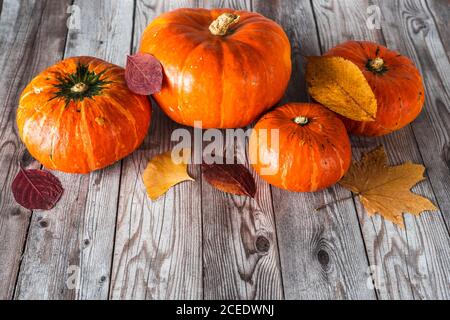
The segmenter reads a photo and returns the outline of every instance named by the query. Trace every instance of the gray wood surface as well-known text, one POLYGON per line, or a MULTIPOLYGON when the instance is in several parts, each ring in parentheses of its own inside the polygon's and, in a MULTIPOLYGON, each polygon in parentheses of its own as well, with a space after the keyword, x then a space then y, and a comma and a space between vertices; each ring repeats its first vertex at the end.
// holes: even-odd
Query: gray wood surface
POLYGON ((7 299, 12 297, 30 220, 31 212, 19 206, 15 201, 10 190, 11 183, 19 169, 18 164, 20 160, 25 167, 36 166, 25 149, 18 136, 15 124, 15 113, 20 93, 31 79, 41 70, 61 59, 63 52, 67 28, 55 28, 55 25, 64 25, 66 17, 65 11, 69 1, 5 1, 2 4, 0 20, 0 68, 2 75, 0 79, 0 161, 1 165, 0 176, 1 193, 0 198, 0 299, 7 299))
MULTIPOLYGON (((375 299, 375 292, 366 286, 368 263, 353 202, 349 200, 339 202, 316 213, 315 208, 334 199, 349 197, 349 192, 338 186, 323 191, 314 193, 292 193, 272 187, 273 201, 274 205, 285 294, 287 299, 375 299)), ((298 75, 293 77, 285 97, 284 101, 307 101, 304 74, 305 56, 320 55, 320 47, 312 7, 305 1, 301 7, 296 1, 281 6, 265 1, 259 1, 254 8, 280 22, 288 34, 293 49, 294 73, 298 75)))
MULTIPOLYGON (((273 1, 255 0, 237 1, 163 0, 48 0, 0 1, 0 121, 0 276, 0 299, 304 299, 450 299, 450 53, 449 2, 436 0, 273 1), (357 199, 341 201, 318 212, 313 210, 322 204, 351 195, 338 185, 314 194, 290 193, 270 186, 255 175, 258 191, 257 200, 221 193, 202 180, 200 167, 191 165, 188 171, 197 181, 180 183, 155 202, 147 198, 141 175, 150 158, 173 147, 171 134, 179 125, 167 118, 154 102, 151 128, 142 146, 127 158, 106 169, 86 175, 71 175, 55 172, 66 188, 63 197, 53 210, 30 212, 15 203, 10 188, 20 160, 25 167, 40 167, 39 163, 31 158, 18 137, 15 125, 15 112, 20 92, 35 74, 64 57, 79 55, 92 55, 123 66, 128 53, 137 51, 141 34, 148 23, 161 13, 180 7, 226 7, 259 12, 281 24, 291 40, 293 73, 287 92, 280 104, 290 101, 309 101, 304 82, 305 56, 319 55, 338 43, 351 39, 376 41, 411 57, 421 71, 426 89, 426 106, 418 119, 402 130, 381 138, 352 138, 353 159, 378 145, 384 145, 392 165, 410 160, 425 165, 427 179, 412 190, 429 198, 439 207, 440 211, 419 216, 405 215, 405 230, 400 229, 378 216, 369 217, 357 199), (366 24, 369 7, 374 5, 382 11, 381 29, 369 29, 366 24), (71 11, 74 18, 79 8, 80 29, 68 29, 66 23, 71 11), (377 288, 371 286, 373 277, 377 288)), ((238 149, 239 155, 248 166, 245 149, 238 149)))
MULTIPOLYGON (((440 291, 441 284, 434 285, 435 279, 434 274, 440 274, 444 277, 437 277, 448 283, 449 278, 445 265, 436 262, 441 259, 448 260, 449 255, 448 244, 449 239, 441 213, 424 213, 417 218, 405 214, 405 221, 406 227, 404 231, 383 220, 380 216, 368 217, 357 200, 356 201, 362 232, 369 257, 371 268, 376 273, 380 283, 378 294, 381 299, 398 298, 448 298, 449 287, 440 291), (436 255, 436 247, 441 251, 442 255, 436 255), (435 232, 425 231, 431 227, 435 232), (424 261, 429 262, 424 265, 424 261)), ((385 40, 386 33, 393 31, 393 25, 386 25, 387 21, 400 21, 401 12, 397 17, 389 18, 385 15, 399 10, 399 8, 381 6, 395 2, 381 1, 380 8, 383 14, 383 18, 380 30, 376 29, 370 30, 365 23, 367 18, 366 8, 370 6, 369 2, 359 1, 350 5, 346 2, 336 2, 332 5, 325 1, 314 1, 314 5, 322 48, 325 51, 337 44, 347 40, 367 39, 383 44, 385 40), (337 32, 329 33, 331 27, 337 32)), ((410 160, 419 163, 423 163, 410 125, 402 130, 381 138, 361 138, 353 137, 352 141, 354 157, 359 158, 361 153, 372 149, 378 145, 384 145, 392 164, 398 164, 410 160)), ((429 182, 425 181, 417 186, 414 190, 436 202, 429 182)), ((402 50, 398 47, 392 44, 387 44, 391 49, 402 50)))
MULTIPOLYGON (((203 298, 202 283, 202 235, 201 198, 197 196, 201 192, 199 168, 192 166, 189 173, 198 181, 179 184, 156 201, 149 201, 141 177, 142 173, 150 159, 157 154, 169 150, 173 144, 170 140, 172 131, 177 128, 176 124, 165 116, 153 101, 154 110, 150 132, 142 146, 123 162, 123 170, 120 194, 111 289, 110 298, 115 299, 199 299, 203 298)), ((151 1, 137 1, 135 9, 135 19, 133 39, 133 50, 136 51, 139 46, 140 35, 149 22, 163 12, 179 6, 184 7, 194 6, 191 2, 173 1, 169 2, 151 1)))
MULTIPOLYGON (((120 177, 120 162, 115 165, 88 175, 72 175, 55 172, 65 188, 64 194, 57 206, 49 211, 35 212, 32 217, 28 239, 16 291, 16 299, 36 299, 40 298, 63 299, 104 299, 108 297, 109 283, 120 177)), ((134 4, 131 0, 103 1, 75 0, 74 5, 80 8, 80 30, 70 28, 64 56, 92 55, 120 65, 124 65, 126 55, 130 51, 134 4)), ((60 9, 65 13, 68 9, 64 6, 60 9)), ((66 30, 65 21, 61 28, 66 30)))
MULTIPOLYGON (((205 182, 202 183, 203 242, 204 278, 204 296, 208 299, 279 299, 283 298, 282 284, 271 192, 269 186, 255 175, 257 190, 256 201, 247 197, 235 196, 218 191, 205 182)), ((253 2, 247 1, 204 1, 203 6, 207 8, 223 7, 251 11, 253 2)), ((239 159, 245 161, 245 165, 249 168, 245 147, 239 145, 233 146, 225 144, 224 148, 233 150, 239 159)))

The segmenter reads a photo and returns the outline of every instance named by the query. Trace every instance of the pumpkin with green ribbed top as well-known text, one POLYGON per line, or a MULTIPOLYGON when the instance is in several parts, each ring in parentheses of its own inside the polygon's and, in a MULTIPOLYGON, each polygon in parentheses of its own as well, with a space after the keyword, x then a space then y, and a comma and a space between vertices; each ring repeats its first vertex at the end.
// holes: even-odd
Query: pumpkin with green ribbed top
POLYGON ((26 87, 21 95, 17 112, 17 124, 20 137, 33 157, 43 164, 46 168, 72 173, 87 173, 110 165, 128 155, 141 144, 149 128, 151 116, 151 106, 147 97, 135 94, 128 89, 125 82, 123 68, 96 58, 84 56, 68 58, 48 68, 33 79, 26 87))

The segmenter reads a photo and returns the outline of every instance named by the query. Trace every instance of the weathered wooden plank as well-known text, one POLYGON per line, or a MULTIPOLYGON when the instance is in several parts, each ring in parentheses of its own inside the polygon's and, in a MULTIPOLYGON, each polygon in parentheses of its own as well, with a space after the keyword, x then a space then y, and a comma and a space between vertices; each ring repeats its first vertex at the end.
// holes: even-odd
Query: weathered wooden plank
MULTIPOLYGON (((148 198, 141 177, 149 159, 159 153, 170 150, 173 144, 170 140, 172 131, 181 127, 172 121, 153 103, 154 110, 150 131, 142 146, 123 162, 123 170, 120 193, 110 299, 199 299, 203 298, 202 287, 202 233, 200 176, 198 167, 190 166, 189 172, 198 181, 180 183, 155 202, 148 198)), ((173 1, 169 2, 138 0, 136 4, 133 48, 139 47, 140 36, 147 24, 159 14, 177 7, 187 7, 196 6, 194 1, 173 1)))
MULTIPOLYGON (((450 61, 442 42, 427 1, 419 0, 412 1, 398 1, 392 2, 380 1, 379 5, 387 21, 397 21, 401 22, 383 30, 387 45, 396 48, 411 57, 421 71, 426 89, 424 110, 412 126, 422 160, 427 168, 427 173, 436 202, 446 222, 441 221, 441 217, 433 213, 423 214, 419 220, 422 224, 413 224, 417 232, 417 239, 412 243, 416 252, 423 246, 427 249, 424 255, 420 255, 422 262, 417 269, 410 271, 410 275, 413 279, 420 278, 424 282, 418 281, 413 285, 415 298, 424 299, 450 299, 450 247, 449 237, 445 237, 445 226, 449 232, 450 222, 450 77, 448 71, 450 67, 450 61)), ((408 229, 408 238, 410 233, 408 229)))
MULTIPOLYGON (((375 299, 375 292, 366 286, 366 272, 368 264, 354 206, 352 201, 343 201, 317 213, 313 211, 317 206, 334 198, 344 198, 350 194, 341 188, 335 187, 313 194, 288 192, 272 187, 272 191, 276 222, 285 295, 287 299, 375 299)), ((303 101, 307 99, 304 79, 304 56, 319 55, 320 51, 312 9, 309 2, 272 3, 265 1, 259 1, 254 4, 254 9, 276 20, 283 26, 291 41, 293 65, 293 75, 284 101, 303 101)))
MULTIPOLYGON (((357 200, 356 202, 362 231, 369 258, 371 269, 378 284, 378 296, 383 299, 437 298, 446 296, 445 290, 439 288, 442 282, 448 277, 445 268, 449 256, 448 236, 440 213, 424 213, 418 219, 406 214, 405 219, 406 230, 401 230, 378 216, 369 218, 357 200), (438 247, 441 253, 439 256, 435 253, 438 247)), ((383 35, 393 28, 393 23, 382 30, 375 29, 371 30, 366 26, 367 9, 370 5, 368 1, 342 2, 314 1, 314 8, 323 52, 331 47, 346 40, 355 39, 363 39, 384 43, 383 35)), ((417 146, 415 138, 410 126, 403 129, 384 137, 376 138, 364 138, 352 137, 354 158, 359 158, 360 154, 369 150, 380 144, 385 146, 387 153, 392 164, 398 164, 409 160, 419 163, 423 162, 417 146)), ((435 201, 434 195, 430 184, 427 180, 419 185, 413 190, 435 201)), ((399 15, 394 18, 387 18, 388 13, 394 8, 382 9, 382 14, 387 21, 396 21, 395 25, 399 25, 405 20, 405 16, 399 15)), ((387 45, 394 49, 399 49, 399 45, 404 40, 399 39, 387 45)))
POLYGON ((382 2, 380 5, 387 19, 398 19, 403 16, 402 24, 397 25, 393 28, 385 29, 384 32, 388 45, 396 45, 398 49, 406 53, 414 60, 421 71, 426 89, 426 103, 422 114, 412 125, 424 162, 427 167, 427 173, 430 179, 440 207, 449 226, 450 226, 450 101, 450 77, 448 73, 450 69, 450 61, 442 42, 447 43, 450 32, 446 29, 447 34, 441 38, 431 12, 426 1, 415 1, 397 2, 390 4, 382 2))
POLYGON ((429 9, 429 13, 431 14, 430 18, 433 19, 436 26, 438 30, 441 42, 441 43, 445 48, 448 57, 450 57, 450 41, 447 40, 450 38, 450 1, 429 1, 424 3, 424 5, 427 5, 429 9))
POLYGON ((28 82, 35 74, 62 57, 67 29, 53 27, 57 25, 64 25, 66 17, 66 6, 71 1, 1 1, 0 32, 0 69, 2 73, 0 80, 0 99, 1 103, 0 120, 0 179, 1 188, 0 193, 0 299, 8 299, 12 298, 23 248, 32 212, 21 207, 14 201, 10 188, 13 179, 18 171, 18 160, 25 166, 31 166, 35 165, 18 137, 15 125, 15 116, 19 95, 28 82))
MULTIPOLYGON (((203 244, 204 276, 204 295, 206 299, 282 299, 283 295, 273 208, 271 197, 270 188, 255 175, 257 186, 256 201, 247 197, 230 195, 217 190, 204 181, 202 183, 203 244)), ((251 1, 204 1, 203 6, 210 8, 223 7, 251 11, 252 7, 251 1)), ((244 144, 237 144, 234 151, 238 157, 244 161, 247 167, 249 166, 244 144)), ((225 138, 225 130, 221 130, 225 138)))
MULTIPOLYGON (((49 299, 104 299, 108 297, 108 293, 120 176, 120 162, 108 168, 86 175, 73 175, 56 172, 66 190, 57 206, 53 210, 34 213, 32 218, 29 234, 16 292, 16 299, 44 298, 49 299)), ((64 56, 92 55, 120 65, 124 64, 126 55, 130 51, 134 4, 132 0, 101 1, 77 0, 72 8, 73 17, 82 19, 72 25, 81 29, 70 29, 64 56)), ((52 28, 58 26, 65 29, 65 25, 53 24, 52 28)), ((63 8, 65 13, 68 8, 63 8)))

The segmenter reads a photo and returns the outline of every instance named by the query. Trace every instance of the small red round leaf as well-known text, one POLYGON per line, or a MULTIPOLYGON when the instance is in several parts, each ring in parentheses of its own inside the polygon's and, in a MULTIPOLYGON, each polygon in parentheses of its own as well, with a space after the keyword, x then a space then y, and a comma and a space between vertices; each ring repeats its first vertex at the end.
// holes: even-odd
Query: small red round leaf
POLYGON ((47 171, 35 169, 26 169, 20 168, 19 172, 16 176, 12 184, 12 192, 16 201, 22 206, 28 209, 39 209, 48 210, 54 207, 60 198, 64 190, 59 179, 49 172, 47 171))
POLYGON ((142 53, 138 53, 134 55, 128 56, 125 71, 125 78, 128 88, 133 92, 142 95, 150 95, 159 92, 161 89, 163 77, 162 68, 161 64, 155 57, 150 54, 142 53))

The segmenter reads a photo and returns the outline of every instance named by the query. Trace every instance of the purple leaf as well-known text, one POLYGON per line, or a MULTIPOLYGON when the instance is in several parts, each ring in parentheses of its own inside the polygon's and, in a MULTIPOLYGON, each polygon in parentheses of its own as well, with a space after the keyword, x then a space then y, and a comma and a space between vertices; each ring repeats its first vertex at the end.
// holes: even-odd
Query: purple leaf
POLYGON ((256 185, 253 177, 249 170, 243 164, 206 164, 204 163, 200 166, 202 167, 203 177, 208 183, 217 189, 225 192, 240 195, 245 195, 254 198, 256 193, 256 185))
POLYGON ((142 95, 150 95, 158 92, 161 90, 163 77, 162 68, 161 64, 155 57, 150 54, 142 53, 127 56, 127 61, 125 71, 125 78, 128 88, 133 92, 142 95))
POLYGON ((12 190, 15 200, 22 206, 28 209, 41 209, 48 210, 54 207, 60 198, 64 190, 59 179, 49 172, 43 170, 33 169, 24 169, 20 166, 20 171, 16 176, 12 184, 12 190))

